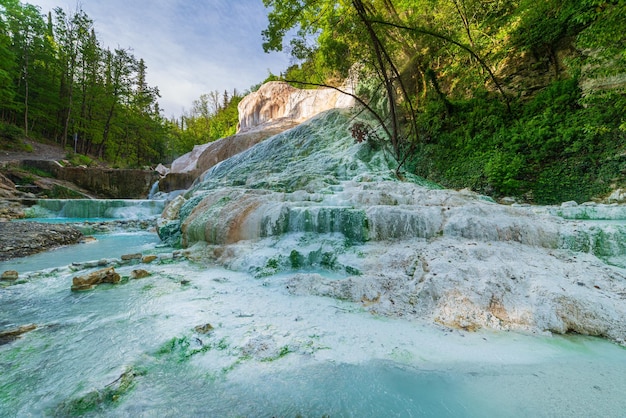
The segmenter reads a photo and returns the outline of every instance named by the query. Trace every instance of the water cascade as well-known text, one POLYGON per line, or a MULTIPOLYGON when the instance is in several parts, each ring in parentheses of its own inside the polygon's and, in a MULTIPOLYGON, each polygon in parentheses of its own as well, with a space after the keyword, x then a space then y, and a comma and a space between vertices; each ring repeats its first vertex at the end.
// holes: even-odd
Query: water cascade
POLYGON ((155 195, 158 193, 159 189, 159 182, 158 180, 154 182, 151 187, 148 195, 148 199, 150 200, 154 199, 155 195))
POLYGON ((164 201, 156 200, 109 199, 43 199, 37 201, 37 204, 29 210, 30 217, 75 218, 81 219, 96 218, 137 219, 153 218, 161 214, 164 206, 164 201))

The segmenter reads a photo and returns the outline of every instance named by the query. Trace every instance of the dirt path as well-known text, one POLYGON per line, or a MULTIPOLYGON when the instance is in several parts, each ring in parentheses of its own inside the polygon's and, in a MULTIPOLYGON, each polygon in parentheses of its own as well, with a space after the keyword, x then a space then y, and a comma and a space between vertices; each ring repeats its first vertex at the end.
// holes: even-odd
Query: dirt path
POLYGON ((19 151, 0 150, 0 162, 5 161, 37 160, 60 160, 66 158, 66 152, 59 146, 40 143, 28 139, 23 141, 32 146, 33 152, 19 151))

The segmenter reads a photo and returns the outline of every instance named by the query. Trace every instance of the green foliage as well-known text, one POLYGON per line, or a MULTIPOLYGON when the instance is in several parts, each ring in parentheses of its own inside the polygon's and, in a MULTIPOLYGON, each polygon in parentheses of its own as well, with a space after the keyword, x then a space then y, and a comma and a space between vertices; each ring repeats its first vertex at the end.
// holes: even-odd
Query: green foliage
POLYGON ((84 198, 84 195, 73 190, 59 185, 54 185, 52 189, 48 191, 44 191, 42 194, 47 198, 54 199, 77 199, 84 198))
POLYGON ((88 167, 94 164, 94 160, 88 156, 77 153, 75 153, 71 150, 66 153, 66 158, 72 166, 86 166, 88 167))
POLYGON ((24 137, 24 133, 22 129, 14 125, 0 122, 0 149, 11 150, 20 150, 23 146, 20 140, 24 137))
POLYGON ((455 111, 442 124, 436 108, 424 116, 426 123, 430 122, 429 135, 436 140, 426 146, 416 168, 416 172, 450 187, 470 187, 497 196, 522 196, 535 203, 558 203, 569 200, 582 202, 607 192, 609 188, 624 184, 622 172, 625 166, 626 134, 620 129, 626 104, 626 96, 616 93, 591 95, 582 99, 576 78, 554 82, 530 102, 517 104, 517 118, 497 111, 498 101, 478 98, 454 104, 455 111), (429 165, 425 159, 434 160, 429 165))
POLYGON ((383 118, 379 123, 393 128, 392 102, 396 101, 396 118, 402 122, 395 146, 398 156, 405 156, 407 170, 450 187, 469 187, 496 196, 515 195, 537 203, 555 203, 565 200, 588 200, 624 183, 625 166, 624 71, 626 67, 626 34, 623 30, 626 4, 623 0, 533 0, 486 2, 475 0, 453 1, 429 0, 422 2, 394 0, 337 2, 332 0, 314 1, 264 0, 271 11, 267 30, 263 32, 265 50, 281 50, 292 29, 297 35, 290 41, 292 53, 301 63, 289 68, 284 77, 309 81, 321 76, 327 84, 334 74, 345 75, 352 64, 359 63, 362 70, 358 95, 383 118), (410 135, 409 116, 411 107, 418 110, 416 140, 403 143, 410 135), (386 77, 387 68, 376 64, 382 49, 385 60, 401 70, 399 76, 386 77), (584 97, 579 86, 596 83, 604 89, 586 91, 584 97), (392 95, 384 91, 385 79, 393 81, 392 95), (404 88, 410 94, 400 95, 404 88))
POLYGON ((130 52, 119 48, 113 51, 103 48, 97 38, 93 22, 80 7, 70 14, 57 7, 50 16, 43 16, 38 7, 11 0, 3 0, 0 5, 0 121, 9 125, 19 126, 27 136, 53 138, 62 146, 71 145, 78 153, 94 155, 121 166, 139 166, 164 161, 168 133, 157 102, 158 90, 146 84, 146 66, 143 60, 135 58, 130 52))
POLYGON ((39 177, 51 178, 53 176, 50 172, 34 167, 27 166, 22 168, 24 172, 25 171, 31 173, 39 177))
POLYGON ((103 412, 117 403, 121 398, 135 387, 137 377, 147 374, 144 370, 133 368, 127 370, 115 381, 101 389, 91 391, 82 396, 62 403, 53 411, 53 416, 83 416, 88 413, 103 412))
POLYGON ((169 126, 170 135, 169 140, 169 153, 173 158, 191 151, 195 145, 203 144, 235 134, 238 126, 238 105, 243 97, 235 90, 230 94, 226 91, 222 94, 216 91, 201 95, 193 104, 192 110, 184 114, 181 119, 171 122, 169 126))

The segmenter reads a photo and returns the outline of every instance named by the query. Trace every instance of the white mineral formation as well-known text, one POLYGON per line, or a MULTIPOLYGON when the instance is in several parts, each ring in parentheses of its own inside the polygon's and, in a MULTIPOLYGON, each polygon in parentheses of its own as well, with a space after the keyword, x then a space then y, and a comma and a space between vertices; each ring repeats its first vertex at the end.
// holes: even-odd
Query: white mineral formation
MULTIPOLYGON (((291 271, 286 290, 292 293, 319 295, 354 301, 373 313, 399 317, 428 319, 452 327, 472 330, 482 327, 540 332, 574 332, 605 337, 624 344, 626 340, 626 237, 626 225, 562 219, 546 211, 537 214, 535 208, 503 206, 469 191, 438 190, 435 186, 406 174, 407 181, 399 181, 394 174, 396 164, 382 143, 356 142, 349 132, 355 116, 346 111, 332 110, 263 142, 213 167, 185 197, 186 201, 166 219, 169 230, 178 225, 183 246, 191 247, 192 257, 263 277, 291 271)), ((585 220, 597 213, 600 219, 608 219, 601 213, 623 207, 572 205, 557 208, 556 214, 585 209, 585 220)))
POLYGON ((269 82, 261 86, 259 90, 248 95, 238 104, 239 118, 239 131, 244 132, 253 128, 270 123, 279 123, 284 120, 290 123, 300 123, 324 111, 335 108, 347 108, 354 105, 354 99, 350 96, 332 88, 310 89, 299 89, 283 82, 269 82))
POLYGON ((306 120, 324 111, 334 108, 344 108, 351 107, 354 103, 354 99, 350 96, 330 88, 306 90, 293 87, 283 82, 270 82, 261 86, 259 90, 248 95, 238 104, 239 118, 239 132, 235 135, 209 143, 195 146, 192 151, 180 157, 173 162, 171 168, 171 173, 186 173, 196 177, 220 162, 251 147, 267 138, 289 129, 306 120))

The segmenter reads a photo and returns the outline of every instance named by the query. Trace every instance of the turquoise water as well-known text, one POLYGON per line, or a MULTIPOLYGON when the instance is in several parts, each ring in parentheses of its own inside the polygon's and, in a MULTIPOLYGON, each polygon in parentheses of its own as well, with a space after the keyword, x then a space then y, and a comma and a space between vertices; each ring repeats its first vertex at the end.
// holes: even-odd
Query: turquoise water
POLYGON ((142 253, 154 250, 155 245, 161 242, 154 232, 138 231, 140 232, 119 232, 112 234, 97 234, 92 236, 96 241, 65 246, 31 256, 13 259, 0 263, 0 272, 8 270, 15 270, 21 273, 66 266, 76 262, 81 262, 99 260, 105 258, 119 258, 122 254, 142 253))
MULTIPOLYGON (((289 295, 284 288, 288 274, 256 280, 247 274, 181 261, 140 266, 153 274, 148 278, 101 286, 89 292, 70 292, 72 276, 85 273, 64 269, 32 277, 21 284, 0 287, 0 331, 27 324, 36 324, 38 328, 0 347, 0 417, 46 416, 165 417, 197 416, 218 417, 482 417, 591 416, 620 417, 626 409, 626 350, 601 339, 578 336, 556 337, 493 332, 466 333, 415 322, 372 316, 355 304, 327 298, 289 295), (120 390, 120 376, 131 369, 135 377, 120 390), (194 327, 209 323, 214 329, 206 335, 196 331, 194 327)), ((147 251, 156 244, 152 235, 132 233, 99 238, 110 249, 96 253, 147 251)), ((72 248, 72 258, 93 258, 88 252, 93 243, 72 248)), ((56 251, 39 256, 60 267, 66 263, 56 251)), ((138 266, 115 268, 125 278, 138 266)))
POLYGON ((36 205, 30 208, 26 211, 26 216, 30 218, 77 218, 84 219, 105 218, 128 219, 142 219, 159 216, 163 210, 165 203, 163 200, 100 199, 43 199, 38 201, 36 205))
POLYGON ((250 274, 168 258, 149 264, 115 267, 123 281, 117 285, 102 285, 88 292, 71 292, 72 277, 96 270, 85 268, 73 271, 66 266, 76 262, 115 258, 131 253, 160 253, 159 240, 155 233, 121 231, 96 235, 96 242, 74 245, 0 264, 0 270, 18 270, 22 279, 17 284, 0 284, 0 332, 29 324, 37 328, 0 346, 0 417, 78 416, 95 417, 554 417, 623 417, 626 410, 626 350, 605 340, 581 336, 554 336, 482 331, 471 333, 439 327, 430 323, 378 317, 362 309, 359 304, 322 297, 290 295, 286 287, 293 273, 285 272, 256 279, 250 274), (147 269, 151 275, 141 280, 130 280, 132 269, 147 269), (211 324, 211 332, 204 334, 195 328, 211 324))

